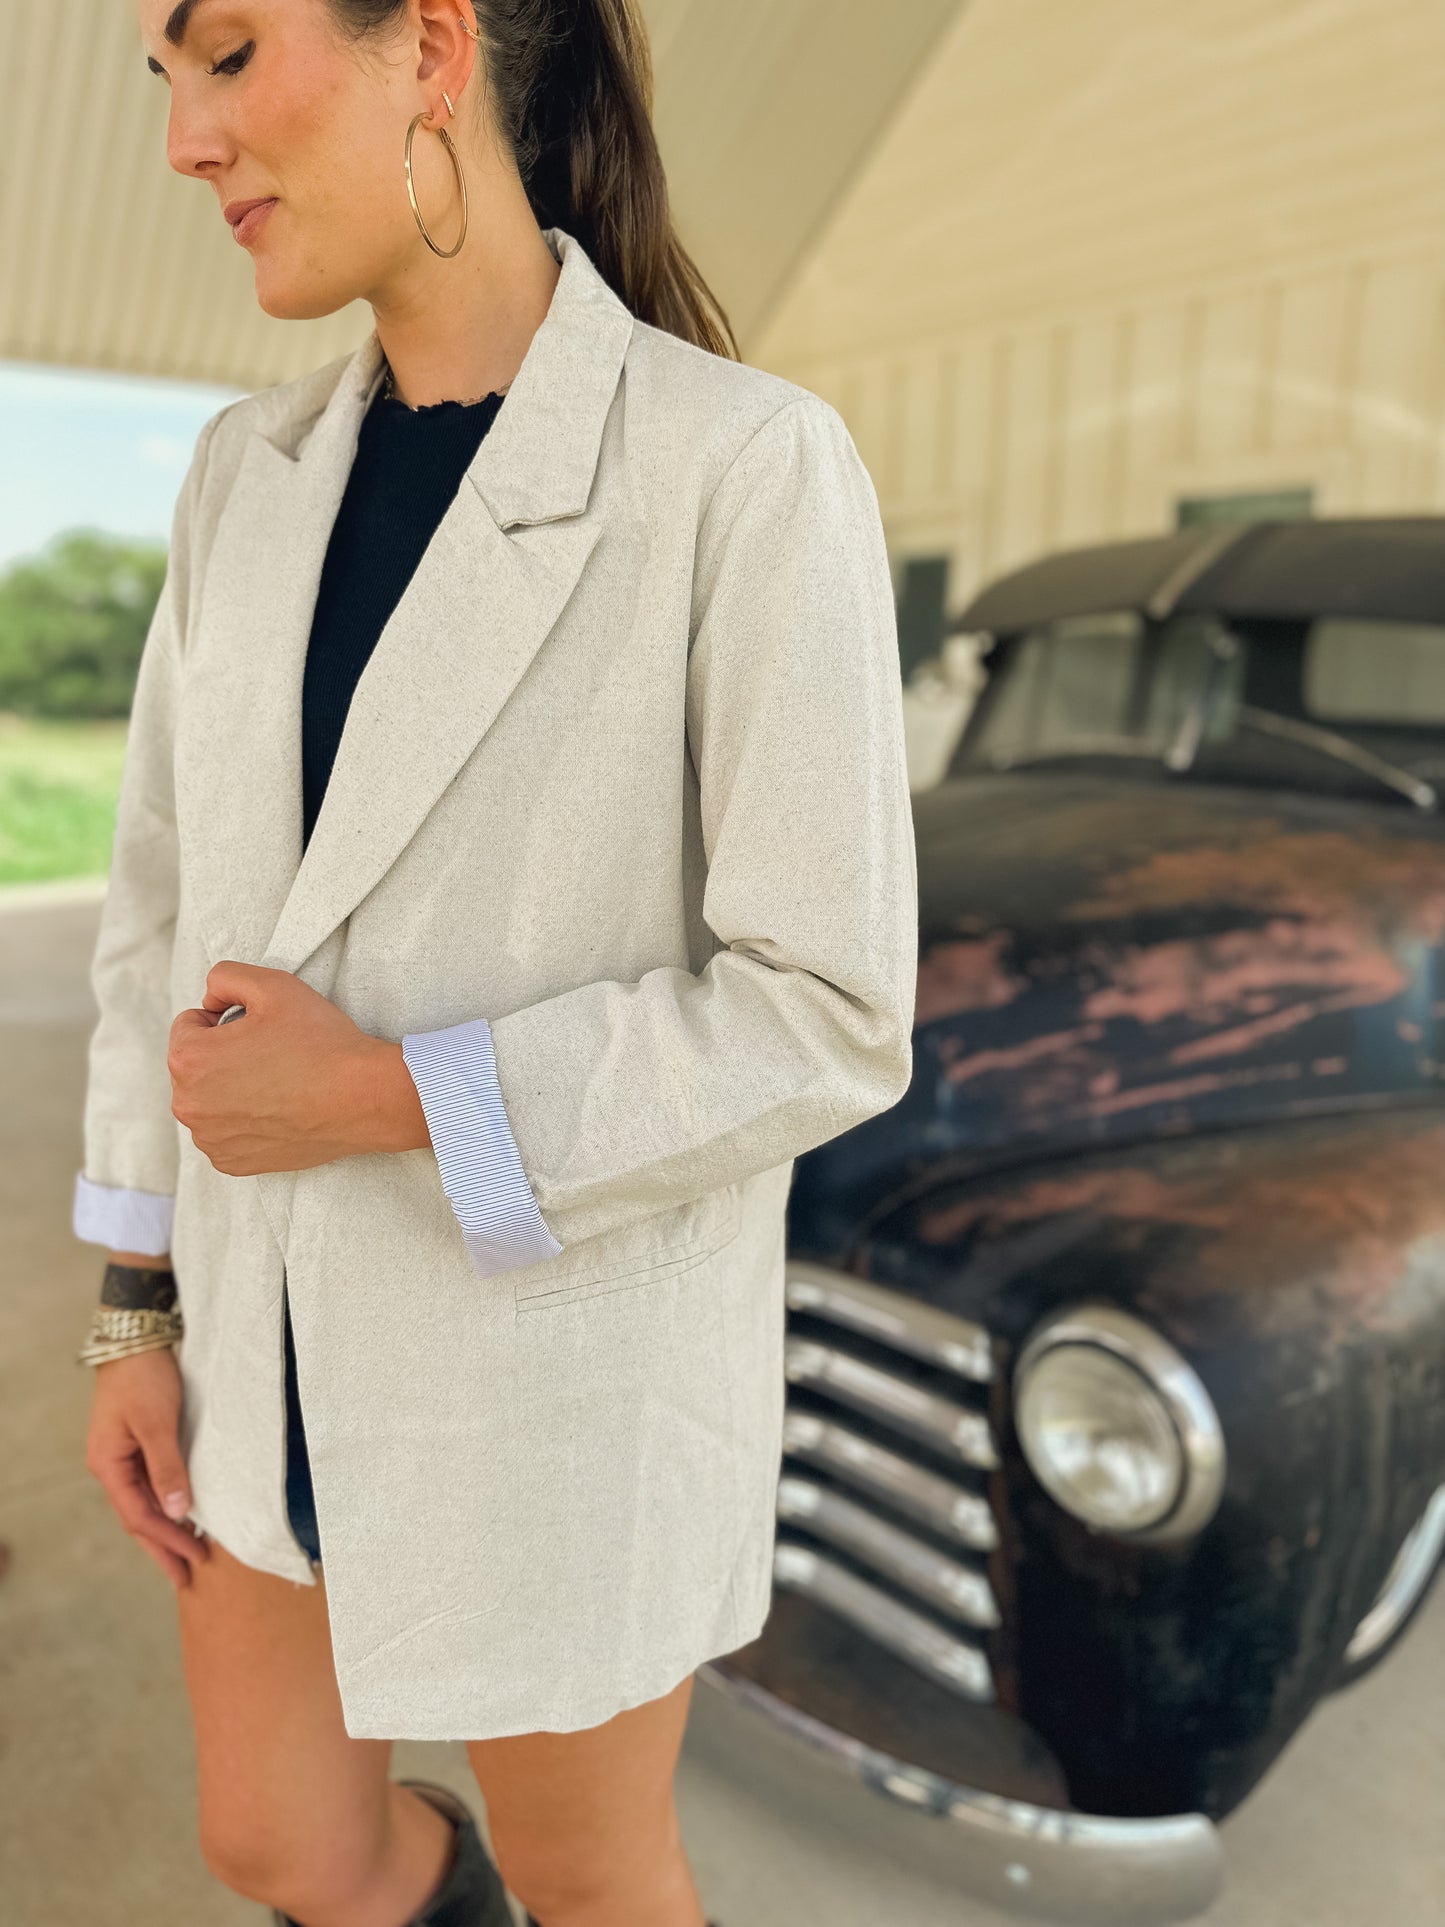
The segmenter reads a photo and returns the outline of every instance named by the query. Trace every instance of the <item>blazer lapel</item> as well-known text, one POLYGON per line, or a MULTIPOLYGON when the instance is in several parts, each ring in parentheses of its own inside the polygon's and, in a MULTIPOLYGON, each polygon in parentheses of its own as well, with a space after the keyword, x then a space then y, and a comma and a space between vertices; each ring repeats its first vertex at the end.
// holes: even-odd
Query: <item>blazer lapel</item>
POLYGON ((178 804, 191 823, 181 847, 204 853, 191 881, 211 942, 226 932, 229 955, 296 972, 380 880, 490 726, 564 608, 602 528, 585 515, 607 418, 634 320, 573 238, 555 227, 544 233, 562 268, 548 312, 489 431, 380 636, 354 691, 322 807, 303 856, 301 848, 301 692, 305 656, 324 556, 365 415, 384 368, 375 329, 348 360, 315 423, 301 441, 264 415, 248 436, 208 560, 205 595, 206 661, 183 703, 177 750, 178 804), (540 523, 523 542, 507 531, 540 523))

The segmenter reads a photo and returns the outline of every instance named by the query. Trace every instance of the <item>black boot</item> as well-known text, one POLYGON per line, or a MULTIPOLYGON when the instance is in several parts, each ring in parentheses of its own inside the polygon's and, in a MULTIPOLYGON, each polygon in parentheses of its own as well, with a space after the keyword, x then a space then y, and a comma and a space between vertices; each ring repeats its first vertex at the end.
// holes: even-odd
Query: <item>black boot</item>
MULTIPOLYGON (((405 1927, 514 1927, 514 1919, 500 1872, 489 1857, 469 1809, 453 1792, 439 1784, 409 1779, 398 1782, 424 1798, 454 1824, 457 1836, 454 1855, 447 1877, 422 1912, 412 1917, 405 1927)), ((290 1917, 273 1909, 275 1927, 300 1927, 290 1917)))
MULTIPOLYGON (((527 1927, 541 1927, 541 1923, 537 1921, 536 1917, 528 1913, 526 1916, 527 1927)), ((713 1921, 709 1921, 706 1927, 719 1927, 719 1923, 713 1921)))

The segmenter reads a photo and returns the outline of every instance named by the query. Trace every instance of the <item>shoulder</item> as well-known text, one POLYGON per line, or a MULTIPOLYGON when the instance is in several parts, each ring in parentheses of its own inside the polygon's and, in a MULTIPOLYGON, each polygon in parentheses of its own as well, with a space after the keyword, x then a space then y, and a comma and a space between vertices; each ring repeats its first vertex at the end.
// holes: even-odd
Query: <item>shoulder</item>
POLYGON ((225 405, 203 425, 200 440, 211 443, 213 455, 222 458, 227 450, 238 445, 255 429, 276 440, 297 444, 325 406, 357 350, 347 350, 321 366, 289 380, 260 388, 225 405))
POLYGON ((723 478, 755 463, 770 460, 775 465, 783 450, 852 450, 851 436, 838 410, 812 390, 777 373, 714 353, 665 330, 635 319, 625 361, 629 430, 639 421, 647 440, 664 439, 680 461, 695 469, 701 505, 707 505, 723 478))
POLYGON ((633 471, 642 476, 653 512, 694 521, 691 621, 693 634, 718 593, 738 594, 755 614, 769 597, 816 611, 875 608, 884 631, 892 619, 892 586, 878 495, 842 415, 826 399, 797 382, 745 362, 721 356, 637 321, 625 363, 624 444, 633 471))
POLYGON ((191 498, 192 510, 204 521, 217 515, 229 492, 251 432, 258 431, 290 452, 297 447, 323 409, 356 350, 348 350, 321 366, 284 382, 266 386, 225 404, 205 421, 198 435, 183 493, 191 498))

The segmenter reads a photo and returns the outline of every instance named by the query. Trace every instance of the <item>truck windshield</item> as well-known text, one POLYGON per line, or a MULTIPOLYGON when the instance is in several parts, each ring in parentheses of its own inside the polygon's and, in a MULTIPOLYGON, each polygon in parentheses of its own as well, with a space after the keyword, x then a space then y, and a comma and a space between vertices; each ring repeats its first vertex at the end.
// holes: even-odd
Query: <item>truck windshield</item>
MULTIPOLYGON (((996 767, 1057 756, 1128 753, 1161 757, 1171 732, 1167 693, 1144 698, 1146 625, 1140 616, 1126 612, 1058 620, 1010 640, 996 651, 970 759, 996 767)), ((1200 691, 1211 654, 1207 637, 1202 638, 1193 693, 1200 691)))
POLYGON ((1421 807, 1434 807, 1432 780, 1445 777, 1445 627, 1368 620, 1249 620, 1188 613, 1153 624, 1134 611, 1060 619, 1000 641, 989 660, 989 682, 954 759, 952 773, 1084 760, 1113 762, 1205 780, 1375 794, 1390 790, 1421 807))

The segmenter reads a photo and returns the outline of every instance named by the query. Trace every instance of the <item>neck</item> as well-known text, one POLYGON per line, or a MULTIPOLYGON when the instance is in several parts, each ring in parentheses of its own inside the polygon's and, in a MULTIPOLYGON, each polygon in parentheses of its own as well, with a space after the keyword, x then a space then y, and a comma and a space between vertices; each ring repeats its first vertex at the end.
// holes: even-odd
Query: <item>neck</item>
MULTIPOLYGON (((422 406, 436 406, 436 403, 426 404, 407 403, 398 391, 392 370, 388 364, 379 393, 380 398, 396 400, 410 412, 419 412, 422 406)), ((490 398, 494 394, 504 397, 511 383, 499 389, 488 391, 484 394, 464 397, 448 397, 443 399, 455 399, 463 405, 471 405, 490 398)))
POLYGON ((444 400, 468 400, 506 391, 517 374, 534 334, 548 312, 560 269, 518 184, 516 195, 470 191, 469 231, 460 253, 449 261, 432 255, 418 235, 419 262, 408 266, 405 284, 372 297, 376 329, 399 398, 413 408, 444 400))

